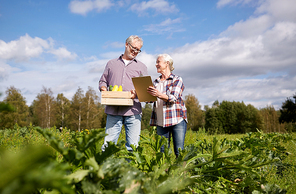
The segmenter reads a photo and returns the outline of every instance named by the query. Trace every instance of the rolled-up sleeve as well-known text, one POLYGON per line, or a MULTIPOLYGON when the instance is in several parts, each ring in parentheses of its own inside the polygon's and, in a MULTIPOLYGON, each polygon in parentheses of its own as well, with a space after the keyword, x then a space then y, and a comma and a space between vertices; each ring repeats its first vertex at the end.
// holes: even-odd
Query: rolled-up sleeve
POLYGON ((182 78, 181 77, 177 77, 177 79, 173 79, 173 83, 172 84, 167 86, 168 87, 167 92, 168 99, 168 103, 174 103, 178 100, 176 99, 180 99, 182 95, 183 90, 185 89, 182 78))

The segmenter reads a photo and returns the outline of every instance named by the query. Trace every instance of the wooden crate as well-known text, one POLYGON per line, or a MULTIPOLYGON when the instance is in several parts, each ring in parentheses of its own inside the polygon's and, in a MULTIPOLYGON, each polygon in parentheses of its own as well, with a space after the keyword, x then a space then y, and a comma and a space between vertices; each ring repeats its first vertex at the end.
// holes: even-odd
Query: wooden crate
POLYGON ((101 104, 106 105, 126 106, 133 106, 133 99, 131 99, 131 92, 125 91, 102 91, 101 94, 101 104))

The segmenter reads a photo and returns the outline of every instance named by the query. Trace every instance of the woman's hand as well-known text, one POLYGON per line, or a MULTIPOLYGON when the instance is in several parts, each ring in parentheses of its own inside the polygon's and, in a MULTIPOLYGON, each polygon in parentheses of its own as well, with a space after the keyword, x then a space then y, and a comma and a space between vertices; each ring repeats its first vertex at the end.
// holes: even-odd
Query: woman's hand
POLYGON ((152 86, 150 86, 147 88, 147 92, 151 95, 157 97, 159 97, 161 94, 157 89, 152 86))
POLYGON ((147 88, 147 92, 153 96, 154 96, 166 102, 168 101, 168 97, 167 95, 160 92, 155 88, 153 86, 149 86, 149 88, 147 88))

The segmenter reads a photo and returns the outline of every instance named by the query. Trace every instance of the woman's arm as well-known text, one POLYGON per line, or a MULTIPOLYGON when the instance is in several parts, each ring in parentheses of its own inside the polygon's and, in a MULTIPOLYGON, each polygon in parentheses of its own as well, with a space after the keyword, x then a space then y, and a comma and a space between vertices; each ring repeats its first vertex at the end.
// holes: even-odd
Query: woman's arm
POLYGON ((168 98, 168 100, 166 101, 173 103, 176 101, 180 98, 185 87, 184 86, 183 81, 181 77, 176 76, 173 80, 171 84, 173 86, 168 86, 167 94, 168 98))

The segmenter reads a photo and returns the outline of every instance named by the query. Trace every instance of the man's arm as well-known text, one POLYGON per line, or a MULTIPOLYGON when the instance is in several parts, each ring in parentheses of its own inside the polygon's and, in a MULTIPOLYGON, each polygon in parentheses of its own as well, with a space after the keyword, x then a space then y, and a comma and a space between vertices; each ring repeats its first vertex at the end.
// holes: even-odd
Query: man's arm
POLYGON ((104 71, 99 81, 99 85, 98 87, 99 91, 107 91, 108 89, 107 90, 108 84, 108 62, 105 67, 104 71))

